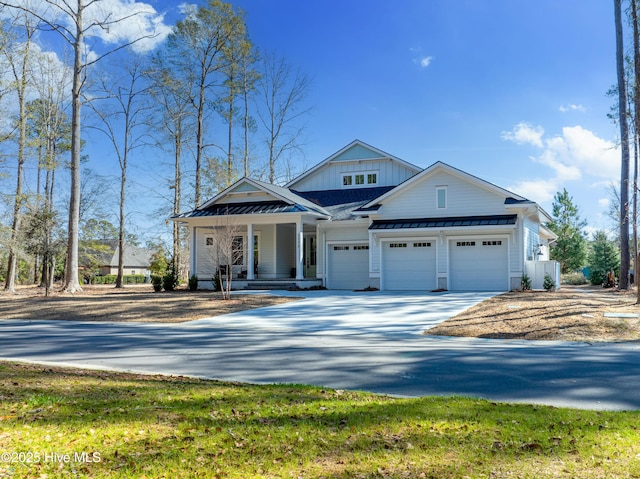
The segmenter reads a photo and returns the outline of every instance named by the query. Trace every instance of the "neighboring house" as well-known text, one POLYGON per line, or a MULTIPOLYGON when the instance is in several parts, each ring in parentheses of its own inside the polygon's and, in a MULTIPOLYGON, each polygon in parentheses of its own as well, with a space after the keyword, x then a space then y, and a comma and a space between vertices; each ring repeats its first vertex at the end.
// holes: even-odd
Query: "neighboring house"
POLYGON ((211 279, 216 269, 216 256, 213 250, 218 235, 232 224, 234 231, 234 287, 250 287, 260 282, 289 280, 301 287, 319 285, 332 289, 431 290, 435 289, 502 291, 519 288, 523 275, 534 262, 547 265, 558 285, 555 262, 548 262, 548 245, 556 236, 544 225, 552 218, 534 202, 441 162, 422 169, 364 143, 356 140, 282 187, 247 178, 241 179, 196 209, 173 217, 190 229, 190 269, 199 279, 201 287, 211 287, 211 279), (253 238, 249 248, 247 238, 253 238))
MULTIPOLYGON (((124 256, 123 261, 124 271, 123 275, 146 275, 150 274, 150 269, 151 259, 153 252, 150 250, 126 244, 124 246, 124 256)), ((119 249, 117 240, 104 242, 106 249, 105 253, 101 253, 100 276, 113 275, 117 275, 118 271, 118 267, 119 249)))

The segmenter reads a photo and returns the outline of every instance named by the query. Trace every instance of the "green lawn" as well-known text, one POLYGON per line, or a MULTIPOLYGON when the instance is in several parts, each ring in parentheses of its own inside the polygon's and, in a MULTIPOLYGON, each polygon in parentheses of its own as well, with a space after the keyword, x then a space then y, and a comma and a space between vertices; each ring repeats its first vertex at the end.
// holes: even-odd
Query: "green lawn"
POLYGON ((0 362, 0 478, 59 478, 78 477, 105 478, 265 477, 272 478, 369 478, 374 477, 423 478, 621 478, 640 477, 640 414, 636 412, 596 412, 525 405, 504 404, 464 398, 437 398, 403 399, 302 386, 282 385, 254 386, 181 378, 56 369, 0 362))

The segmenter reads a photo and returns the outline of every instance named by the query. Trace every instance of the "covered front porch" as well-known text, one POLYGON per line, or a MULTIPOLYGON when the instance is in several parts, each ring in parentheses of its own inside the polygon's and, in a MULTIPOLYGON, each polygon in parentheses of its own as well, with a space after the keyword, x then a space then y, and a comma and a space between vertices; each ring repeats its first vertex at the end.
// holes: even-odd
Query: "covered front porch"
POLYGON ((322 279, 317 277, 317 234, 316 218, 299 215, 295 218, 255 217, 244 216, 207 218, 207 224, 191 227, 191 251, 190 274, 196 274, 200 288, 213 288, 213 276, 220 267, 224 270, 231 268, 233 289, 284 289, 307 288, 322 286, 322 279), (220 242, 231 241, 232 255, 220 254, 220 242))

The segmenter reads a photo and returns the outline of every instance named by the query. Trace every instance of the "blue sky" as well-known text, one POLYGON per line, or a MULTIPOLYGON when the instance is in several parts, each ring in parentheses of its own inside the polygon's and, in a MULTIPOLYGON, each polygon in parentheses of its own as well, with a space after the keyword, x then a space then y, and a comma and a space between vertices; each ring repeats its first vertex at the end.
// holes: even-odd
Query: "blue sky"
MULTIPOLYGON (((386 0, 234 0, 230 3, 244 10, 251 39, 262 50, 281 54, 313 78, 307 105, 312 107, 306 127, 305 156, 299 164, 312 167, 356 138, 423 168, 440 160, 540 203, 550 213, 553 194, 566 187, 592 229, 615 227, 605 215, 609 198, 606 185, 619 178, 618 128, 606 117, 613 102, 605 93, 616 83, 613 2, 600 0, 404 0, 393 2, 386 0)), ((165 33, 181 16, 182 3, 168 0, 101 0, 104 8, 146 8, 151 17, 165 33)), ((148 163, 131 171, 132 183, 146 184, 140 191, 158 189, 148 163)), ((93 133, 86 149, 94 165, 104 162, 104 147, 93 133)), ((109 33, 123 38, 150 25, 121 25, 109 33)), ((139 208, 146 193, 135 193, 136 203, 139 208)), ((57 43, 50 39, 42 49, 57 43)), ((189 3, 206 4, 201 0, 189 3)))
POLYGON ((541 203, 550 213, 553 193, 566 187, 592 228, 613 227, 603 214, 607 207, 607 184, 619 177, 619 155, 615 149, 617 129, 607 117, 612 101, 605 93, 616 81, 613 5, 599 0, 472 0, 456 2, 445 0, 404 0, 400 2, 354 0, 316 2, 240 0, 233 3, 246 11, 249 30, 256 45, 283 53, 315 78, 310 103, 315 106, 308 127, 307 162, 317 162, 357 138, 424 168, 440 160, 541 203))

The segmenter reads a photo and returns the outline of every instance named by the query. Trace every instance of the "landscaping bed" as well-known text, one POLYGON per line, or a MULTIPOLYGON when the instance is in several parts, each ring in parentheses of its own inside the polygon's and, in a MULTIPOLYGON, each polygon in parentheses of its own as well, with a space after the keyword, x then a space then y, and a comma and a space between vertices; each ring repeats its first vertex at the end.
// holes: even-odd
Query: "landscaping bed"
POLYGON ((7 293, 0 294, 0 319, 62 320, 132 322, 183 322, 288 302, 300 298, 282 297, 265 294, 234 295, 230 300, 223 300, 220 293, 209 291, 194 291, 182 290, 154 293, 150 284, 115 289, 113 285, 95 286, 84 286, 82 292, 72 294, 55 292, 45 297, 43 288, 31 287, 19 287, 15 294, 7 293))
POLYGON ((556 292, 538 291, 515 291, 499 295, 475 306, 425 332, 429 335, 458 336, 489 338, 536 340, 555 340, 595 342, 602 341, 640 341, 640 306, 636 304, 636 290, 624 291, 587 286, 564 286, 556 292))

